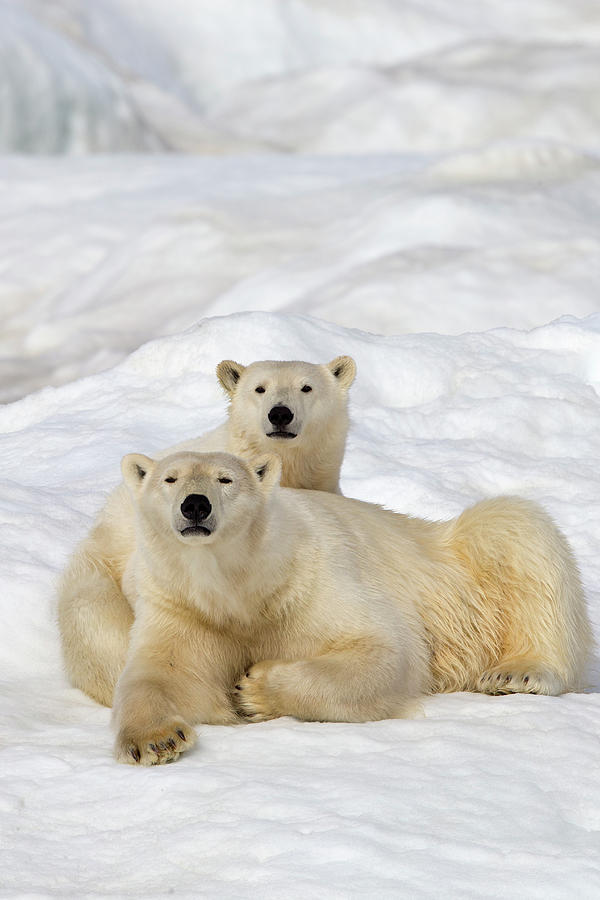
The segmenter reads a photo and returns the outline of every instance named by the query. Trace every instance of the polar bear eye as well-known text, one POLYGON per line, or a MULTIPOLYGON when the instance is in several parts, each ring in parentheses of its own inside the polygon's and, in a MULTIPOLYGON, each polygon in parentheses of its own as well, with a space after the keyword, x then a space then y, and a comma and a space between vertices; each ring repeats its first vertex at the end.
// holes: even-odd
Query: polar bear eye
POLYGON ((309 385, 304 385, 301 389, 302 392, 307 393, 312 391, 312 387, 309 385))
POLYGON ((173 483, 177 481, 177 478, 172 476, 168 476, 170 477, 165 478, 165 482, 168 483, 173 483))
POLYGON ((222 484, 230 484, 232 481, 233 480, 227 477, 221 477, 217 480, 222 484))
POLYGON ((261 394, 265 392, 265 388, 261 386, 257 386, 255 390, 256 393, 261 394))

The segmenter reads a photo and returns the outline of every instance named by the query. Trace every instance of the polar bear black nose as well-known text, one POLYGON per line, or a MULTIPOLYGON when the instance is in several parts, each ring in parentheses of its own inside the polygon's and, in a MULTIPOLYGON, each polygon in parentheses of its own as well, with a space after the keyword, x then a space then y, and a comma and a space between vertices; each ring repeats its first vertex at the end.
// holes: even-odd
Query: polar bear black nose
POLYGON ((204 495, 191 494, 187 496, 181 504, 180 508, 183 515, 186 519, 193 520, 197 522, 204 520, 210 513, 212 508, 209 499, 204 495))
POLYGON ((275 426, 281 428, 289 424, 293 420, 294 416, 293 412, 287 406, 275 406, 269 411, 268 416, 270 422, 275 426))

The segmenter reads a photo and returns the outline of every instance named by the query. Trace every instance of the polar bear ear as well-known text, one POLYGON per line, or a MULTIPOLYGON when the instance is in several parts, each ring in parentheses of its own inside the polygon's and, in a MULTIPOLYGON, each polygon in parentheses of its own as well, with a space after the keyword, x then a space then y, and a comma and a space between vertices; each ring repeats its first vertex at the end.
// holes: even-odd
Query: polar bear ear
POLYGON ((124 456, 121 462, 121 468, 124 480, 130 490, 137 491, 142 487, 148 475, 152 470, 155 464, 153 460, 145 455, 132 453, 124 456))
POLYGON ((231 398, 234 394, 245 366, 231 360, 223 360, 216 366, 216 373, 220 383, 231 398))
POLYGON ((353 382, 356 374, 356 362, 349 356, 339 356, 327 364, 326 367, 333 375, 344 390, 347 390, 353 382))
POLYGON ((264 488, 269 491, 280 481, 281 475, 282 465, 280 457, 275 455, 269 455, 254 461, 252 467, 259 481, 264 488))

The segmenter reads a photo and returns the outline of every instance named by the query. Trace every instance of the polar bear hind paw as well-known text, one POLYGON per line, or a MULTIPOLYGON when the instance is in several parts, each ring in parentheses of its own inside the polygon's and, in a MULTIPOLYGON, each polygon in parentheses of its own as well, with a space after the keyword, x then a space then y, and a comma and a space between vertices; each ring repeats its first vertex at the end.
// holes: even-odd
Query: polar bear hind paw
POLYGON ((550 695, 556 695, 562 693, 564 689, 562 682, 558 675, 548 670, 531 666, 515 667, 507 665, 485 671, 478 680, 477 688, 479 692, 495 695, 505 695, 515 693, 524 693, 550 695))

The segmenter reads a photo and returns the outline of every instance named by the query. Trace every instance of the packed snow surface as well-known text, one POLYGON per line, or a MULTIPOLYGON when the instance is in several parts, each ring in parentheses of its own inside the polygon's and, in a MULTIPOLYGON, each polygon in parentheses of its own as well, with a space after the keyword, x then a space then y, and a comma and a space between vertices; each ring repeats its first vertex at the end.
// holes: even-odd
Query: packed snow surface
MULTIPOLYGON (((341 485, 346 494, 424 517, 447 518, 479 498, 507 492, 537 499, 555 516, 577 553, 596 631, 600 623, 600 478, 597 461, 600 457, 600 314, 581 320, 568 317, 530 332, 501 329, 461 336, 421 335, 378 337, 304 317, 265 313, 242 313, 209 319, 181 334, 148 343, 112 370, 57 388, 49 387, 0 410, 0 449, 2 461, 0 591, 3 627, 2 784, 0 791, 4 855, 2 873, 5 895, 85 895, 291 898, 324 897, 596 898, 600 891, 600 765, 600 709, 597 692, 559 697, 448 695, 426 698, 420 718, 355 725, 303 723, 290 719, 236 727, 199 727, 199 745, 173 765, 142 771, 112 761, 109 712, 69 687, 62 672, 55 617, 54 583, 76 541, 85 535, 106 494, 119 480, 119 457, 127 451, 152 452, 210 428, 225 417, 225 401, 213 372, 219 359, 299 358, 319 362, 347 352, 357 360, 358 378, 351 391, 351 429, 341 485)), ((590 671, 590 688, 598 690, 598 673, 590 671)))
POLYGON ((571 541, 579 562, 596 636, 600 633, 600 77, 600 5, 594 0, 339 0, 0 0, 0 153, 0 181, 0 401, 14 401, 0 408, 0 604, 3 637, 0 658, 0 897, 10 897, 355 898, 595 900, 600 896, 600 673, 596 659, 589 672, 589 692, 560 697, 449 695, 426 698, 416 719, 347 725, 280 720, 236 727, 200 727, 198 745, 174 765, 141 771, 113 763, 110 713, 68 685, 62 669, 56 623, 55 581, 118 478, 120 456, 133 450, 150 454, 223 422, 226 402, 213 373, 218 360, 303 359, 319 363, 350 353, 358 363, 342 489, 349 495, 423 517, 447 519, 481 498, 509 492, 542 501, 571 541))

